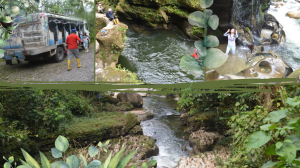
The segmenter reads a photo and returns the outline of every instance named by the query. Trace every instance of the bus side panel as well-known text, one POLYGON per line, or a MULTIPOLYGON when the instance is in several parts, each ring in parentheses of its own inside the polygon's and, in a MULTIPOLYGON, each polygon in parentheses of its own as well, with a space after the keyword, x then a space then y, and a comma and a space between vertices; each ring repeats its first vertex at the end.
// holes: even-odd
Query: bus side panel
POLYGON ((50 46, 55 45, 54 34, 53 32, 49 31, 48 30, 49 36, 48 43, 49 45, 47 46, 50 46))
POLYGON ((62 34, 59 30, 58 40, 58 44, 62 44, 63 42, 62 38, 62 34))

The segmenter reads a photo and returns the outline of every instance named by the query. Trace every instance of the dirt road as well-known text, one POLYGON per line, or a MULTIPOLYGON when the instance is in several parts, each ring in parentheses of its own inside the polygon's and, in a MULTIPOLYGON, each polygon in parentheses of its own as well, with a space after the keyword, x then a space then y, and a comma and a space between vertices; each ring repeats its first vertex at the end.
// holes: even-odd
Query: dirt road
POLYGON ((67 72, 67 55, 64 59, 61 63, 55 63, 51 60, 43 60, 32 62, 28 62, 23 60, 19 65, 16 60, 13 61, 13 65, 8 65, 4 62, 0 62, 0 81, 16 82, 21 81, 94 81, 94 43, 90 44, 89 52, 86 54, 84 50, 80 50, 80 63, 82 66, 81 68, 77 68, 77 61, 74 56, 71 61, 71 66, 72 70, 67 72))

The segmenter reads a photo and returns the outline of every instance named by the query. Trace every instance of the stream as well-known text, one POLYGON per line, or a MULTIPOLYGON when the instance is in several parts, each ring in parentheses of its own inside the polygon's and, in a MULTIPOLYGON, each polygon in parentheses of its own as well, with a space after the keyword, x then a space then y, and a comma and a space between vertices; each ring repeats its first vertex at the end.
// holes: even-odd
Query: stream
POLYGON ((188 156, 188 152, 190 148, 188 144, 188 141, 183 139, 184 136, 187 135, 184 131, 184 127, 179 119, 180 113, 176 110, 177 104, 176 100, 168 99, 163 97, 155 96, 151 96, 143 99, 143 108, 144 110, 154 114, 154 118, 150 120, 144 121, 141 122, 141 126, 145 135, 150 136, 156 139, 156 144, 159 148, 159 152, 158 156, 153 157, 157 162, 157 168, 165 168, 163 167, 171 168, 176 167, 182 156, 188 156), (186 146, 188 151, 182 151, 182 146, 186 146))
POLYGON ((299 69, 300 59, 300 54, 299 56, 300 46, 299 40, 300 34, 300 20, 298 19, 291 18, 286 15, 286 13, 290 11, 294 11, 300 8, 300 3, 299 3, 294 0, 287 0, 287 3, 281 2, 278 3, 283 3, 283 6, 279 5, 280 7, 275 9, 275 5, 271 5, 268 11, 268 13, 273 15, 283 27, 284 32, 285 30, 286 38, 286 44, 287 45, 273 48, 268 47, 270 48, 265 47, 266 51, 271 49, 273 50, 281 56, 283 60, 287 62, 291 67, 295 71, 298 67, 299 69))
MULTIPOLYGON (((193 81, 194 77, 184 71, 180 70, 179 66, 180 60, 184 55, 192 55, 195 49, 193 41, 190 41, 181 36, 179 31, 173 30, 143 30, 142 34, 132 29, 127 29, 127 38, 126 45, 124 50, 121 54, 118 63, 123 67, 131 71, 136 73, 139 79, 146 83, 162 84, 185 83, 193 81)), ((200 78, 196 78, 195 82, 204 82, 204 74, 200 78)))

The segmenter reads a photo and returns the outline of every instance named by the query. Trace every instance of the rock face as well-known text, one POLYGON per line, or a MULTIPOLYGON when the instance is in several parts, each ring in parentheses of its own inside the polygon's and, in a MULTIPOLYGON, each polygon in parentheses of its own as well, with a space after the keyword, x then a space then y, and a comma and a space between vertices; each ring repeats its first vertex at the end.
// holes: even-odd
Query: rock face
POLYGON ((114 68, 118 61, 119 56, 124 47, 123 38, 126 34, 126 29, 127 31, 128 26, 122 23, 116 25, 109 29, 102 28, 107 31, 107 35, 103 36, 100 34, 102 34, 101 31, 98 32, 96 36, 96 38, 99 44, 100 44, 101 56, 100 56, 103 61, 103 67, 105 68, 111 66, 114 68))
POLYGON ((197 154, 200 152, 211 151, 216 143, 222 139, 223 137, 223 135, 218 134, 220 133, 211 132, 207 132, 203 130, 199 130, 199 131, 194 132, 190 135, 189 140, 189 144, 193 149, 192 153, 197 154))
MULTIPOLYGON (((173 1, 159 0, 152 1, 146 0, 130 0, 128 1, 124 0, 120 0, 116 8, 116 12, 120 17, 133 22, 143 24, 155 28, 165 28, 171 23, 177 26, 191 38, 194 39, 199 39, 199 37, 202 37, 203 30, 190 25, 188 22, 188 15, 193 12, 199 10, 203 11, 203 9, 200 5, 198 0, 171 0, 173 1)), ((219 0, 215 0, 213 4, 209 9, 213 10, 213 13, 217 15, 220 19, 219 32, 224 32, 228 27, 230 20, 230 10, 232 6, 232 1, 219 0)), ((221 36, 224 34, 220 33, 217 35, 221 36)), ((208 33, 212 32, 209 28, 208 33)))
MULTIPOLYGON (((251 34, 257 37, 260 37, 261 30, 263 25, 264 25, 264 15, 267 10, 268 9, 270 4, 270 0, 264 0, 256 1, 258 0, 253 1, 245 0, 233 0, 233 3, 231 16, 232 24, 239 25, 243 27, 247 32, 248 28, 251 32, 251 34)), ((260 42, 255 39, 254 38, 252 43, 256 45, 260 45, 260 42)))
POLYGON ((142 107, 143 105, 143 100, 141 96, 139 94, 135 93, 120 93, 117 95, 117 99, 121 102, 129 102, 135 107, 142 107))
POLYGON ((96 13, 96 23, 97 21, 96 31, 99 31, 96 36, 96 61, 95 65, 96 71, 96 81, 120 82, 139 82, 135 74, 125 71, 121 69, 116 69, 116 65, 118 62, 119 57, 124 47, 124 43, 126 39, 126 33, 128 26, 122 23, 115 25, 114 26, 113 21, 109 21, 104 14, 96 13), (106 35, 102 36, 102 30, 106 30, 106 35))

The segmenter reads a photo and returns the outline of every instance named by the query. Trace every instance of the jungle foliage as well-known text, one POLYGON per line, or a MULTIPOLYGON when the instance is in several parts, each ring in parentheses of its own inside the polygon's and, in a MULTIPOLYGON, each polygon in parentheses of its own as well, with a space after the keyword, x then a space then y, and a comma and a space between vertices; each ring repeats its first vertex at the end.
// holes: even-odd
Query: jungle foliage
MULTIPOLYGON (((5 155, 11 155, 15 156, 15 160, 19 160, 20 152, 18 149, 22 148, 28 152, 34 154, 39 151, 39 145, 35 142, 52 135, 67 135, 66 128, 72 123, 79 121, 83 118, 92 118, 96 116, 101 116, 104 118, 109 118, 116 115, 114 112, 123 111, 132 108, 132 105, 124 103, 112 104, 110 98, 112 97, 103 92, 89 91, 61 90, 56 90, 54 89, 48 90, 25 88, 24 89, 0 91, 0 138, 1 142, 0 147, 0 154, 5 155)), ((112 119, 112 121, 117 122, 112 119)))
MULTIPOLYGON (((104 162, 105 163, 101 163, 101 161, 94 159, 88 163, 87 160, 87 156, 83 156, 82 153, 77 155, 73 155, 69 156, 62 161, 56 161, 50 164, 50 163, 46 156, 41 152, 39 152, 41 161, 41 165, 29 154, 23 149, 21 150, 25 159, 25 161, 20 158, 22 165, 17 166, 17 162, 14 162, 14 157, 10 156, 7 160, 3 155, 3 159, 7 161, 4 164, 4 168, 14 168, 12 167, 21 168, 41 168, 39 167, 46 168, 77 168, 81 167, 86 168, 124 168, 130 160, 137 150, 134 151, 125 156, 121 159, 123 153, 126 147, 125 146, 117 153, 112 157, 112 151, 110 154, 104 162)), ((52 156, 57 159, 62 158, 64 152, 66 152, 69 147, 69 143, 68 139, 63 136, 58 136, 55 142, 55 147, 51 149, 52 156)), ((100 152, 99 148, 90 145, 88 152, 89 156, 92 157, 96 156, 100 152)), ((156 162, 152 157, 149 163, 145 162, 141 165, 141 168, 148 168, 150 163, 151 166, 155 166, 156 162)), ((110 143, 107 140, 105 144, 100 143, 99 141, 98 145, 103 151, 107 152, 105 147, 110 143)), ((136 168, 138 164, 131 167, 136 168)))
POLYGON ((300 112, 300 100, 299 96, 300 90, 299 86, 263 86, 258 89, 270 89, 270 92, 246 93, 230 93, 192 94, 187 93, 181 94, 181 98, 178 102, 178 108, 188 112, 191 116, 203 113, 207 110, 212 109, 218 109, 218 118, 228 125, 226 135, 232 137, 233 141, 229 145, 232 151, 229 159, 224 163, 224 167, 264 167, 262 168, 273 167, 279 168, 288 167, 300 167, 300 157, 299 153, 300 135, 300 112))

